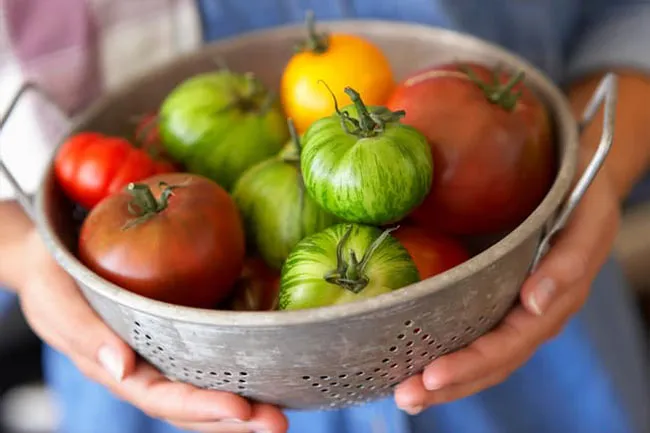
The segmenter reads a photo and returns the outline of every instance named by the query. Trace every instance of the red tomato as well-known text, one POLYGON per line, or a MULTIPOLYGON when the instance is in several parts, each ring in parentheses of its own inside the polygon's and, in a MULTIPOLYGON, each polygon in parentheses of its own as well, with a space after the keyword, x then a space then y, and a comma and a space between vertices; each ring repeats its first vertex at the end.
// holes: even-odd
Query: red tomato
MULTIPOLYGON (((143 116, 138 122, 135 129, 134 139, 138 147, 139 147, 148 152, 153 158, 162 159, 169 161, 173 160, 167 152, 161 141, 157 114, 154 113, 143 116)), ((180 164, 174 162, 171 164, 180 169, 180 164)))
POLYGON ((233 296, 229 304, 230 309, 237 311, 259 311, 272 310, 276 309, 278 298, 280 277, 280 273, 267 265, 264 260, 258 257, 250 257, 245 260, 242 273, 233 290, 233 296))
POLYGON ((167 162, 154 160, 143 150, 136 148, 128 141, 119 137, 108 136, 92 132, 85 132, 74 135, 65 142, 58 151, 54 163, 54 170, 58 181, 64 191, 71 199, 87 209, 91 209, 100 201, 107 196, 115 193, 125 187, 128 183, 141 180, 156 174, 175 171, 174 167, 167 162))
POLYGON ((229 295, 242 270, 245 251, 245 240, 243 226, 237 207, 227 192, 215 183, 203 177, 185 173, 172 173, 154 176, 106 198, 90 211, 81 228, 78 245, 80 258, 92 271, 125 289, 156 300, 184 306, 211 308, 229 295))
POLYGON ((420 274, 422 280, 432 277, 452 268, 468 260, 471 256, 465 247, 456 239, 446 235, 432 232, 417 226, 401 225, 393 234, 407 250, 410 254, 420 274))
POLYGON ((434 180, 430 194, 421 206, 411 215, 418 223, 456 234, 482 234, 499 232, 513 227, 527 217, 542 200, 550 187, 555 175, 555 152, 549 115, 545 107, 527 87, 517 81, 510 91, 505 84, 512 79, 509 75, 492 71, 484 66, 474 64, 468 65, 475 75, 472 79, 456 65, 452 64, 424 70, 408 78, 398 86, 387 105, 390 110, 404 109, 407 113, 403 121, 421 131, 427 138, 432 148, 434 159, 434 180))

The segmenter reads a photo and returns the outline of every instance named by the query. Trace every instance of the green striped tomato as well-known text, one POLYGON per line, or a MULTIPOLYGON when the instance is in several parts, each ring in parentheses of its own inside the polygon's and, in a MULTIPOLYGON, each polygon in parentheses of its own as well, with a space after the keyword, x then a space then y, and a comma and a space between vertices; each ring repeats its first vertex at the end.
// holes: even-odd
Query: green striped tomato
POLYGON ((291 310, 320 307, 347 303, 369 298, 407 286, 420 280, 420 275, 409 253, 396 238, 390 234, 393 229, 383 231, 373 226, 349 223, 340 223, 305 238, 298 243, 289 255, 282 268, 279 301, 279 310, 291 310))
POLYGON ((382 225, 400 220, 424 200, 431 187, 433 172, 433 161, 431 151, 425 137, 414 128, 399 122, 405 112, 391 112, 383 107, 366 107, 357 92, 347 87, 344 89, 354 103, 340 110, 336 106, 336 113, 313 123, 304 134, 301 164, 307 191, 323 208, 349 222, 376 225, 382 225))
MULTIPOLYGON (((336 223, 338 219, 321 208, 305 191, 299 164, 300 145, 296 135, 293 140, 276 156, 257 164, 246 171, 237 182, 233 190, 233 197, 239 208, 245 224, 249 245, 253 246, 268 265, 276 269, 280 269, 287 256, 296 243, 306 236, 322 230, 336 223)), ((291 131, 295 134, 292 123, 291 131)))
POLYGON ((196 75, 179 84, 164 100, 159 113, 160 134, 166 151, 175 159, 184 164, 189 171, 209 177, 229 191, 241 174, 251 166, 276 154, 288 139, 288 133, 284 116, 278 101, 254 76, 224 70, 196 75))

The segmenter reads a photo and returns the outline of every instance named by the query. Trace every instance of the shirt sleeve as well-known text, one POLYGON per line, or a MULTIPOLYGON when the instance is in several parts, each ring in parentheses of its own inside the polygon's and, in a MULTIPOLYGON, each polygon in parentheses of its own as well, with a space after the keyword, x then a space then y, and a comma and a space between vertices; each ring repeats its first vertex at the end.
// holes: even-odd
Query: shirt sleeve
POLYGON ((583 3, 584 12, 580 28, 572 46, 568 53, 567 66, 565 77, 568 83, 589 74, 617 68, 628 68, 650 73, 650 0, 590 0, 583 3))

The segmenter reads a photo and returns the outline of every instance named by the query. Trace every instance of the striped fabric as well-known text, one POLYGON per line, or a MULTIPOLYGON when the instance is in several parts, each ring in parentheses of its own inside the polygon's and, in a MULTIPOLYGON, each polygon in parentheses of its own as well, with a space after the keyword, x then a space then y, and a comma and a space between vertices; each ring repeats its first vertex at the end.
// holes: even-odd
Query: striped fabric
MULTIPOLYGON (((0 0, 0 114, 4 112, 14 94, 24 80, 34 80, 50 93, 67 112, 74 113, 81 109, 101 93, 121 84, 126 80, 201 44, 200 22, 194 0, 0 0)), ((29 95, 21 103, 0 135, 0 157, 12 171, 24 189, 34 192, 53 147, 66 127, 66 122, 34 95, 29 95)), ((12 198, 13 192, 0 175, 0 199, 12 198)))

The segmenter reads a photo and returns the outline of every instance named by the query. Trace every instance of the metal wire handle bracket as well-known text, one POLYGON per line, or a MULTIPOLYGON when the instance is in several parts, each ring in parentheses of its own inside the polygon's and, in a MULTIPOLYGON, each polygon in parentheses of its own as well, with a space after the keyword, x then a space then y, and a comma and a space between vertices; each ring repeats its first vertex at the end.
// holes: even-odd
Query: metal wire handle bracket
POLYGON ((615 117, 615 110, 618 93, 618 77, 613 73, 608 73, 601 81, 584 111, 579 126, 580 135, 592 121, 600 108, 604 103, 604 111, 603 126, 599 144, 594 155, 570 194, 566 202, 548 230, 544 235, 539 245, 531 266, 531 272, 535 271, 542 258, 546 255, 550 248, 550 244, 556 234, 564 228, 568 221, 602 166, 611 148, 613 140, 615 117))
MULTIPOLYGON (((63 117, 68 118, 67 112, 55 101, 53 97, 36 84, 28 81, 23 83, 20 88, 11 101, 9 106, 4 114, 0 119, 0 135, 3 131, 5 125, 25 93, 30 90, 34 91, 42 98, 59 112, 63 117)), ((14 189, 19 203, 27 215, 34 221, 34 216, 32 198, 24 191, 15 178, 0 158, 0 171, 7 179, 10 184, 14 189)))

